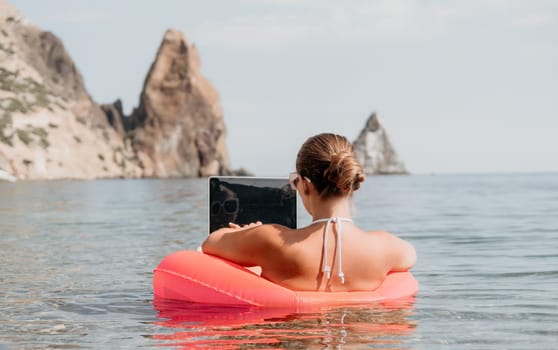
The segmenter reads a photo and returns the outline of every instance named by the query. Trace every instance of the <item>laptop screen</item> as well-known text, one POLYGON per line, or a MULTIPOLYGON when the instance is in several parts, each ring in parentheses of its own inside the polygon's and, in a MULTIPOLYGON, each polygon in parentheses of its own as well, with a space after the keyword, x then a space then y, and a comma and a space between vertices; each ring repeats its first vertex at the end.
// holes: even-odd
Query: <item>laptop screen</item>
POLYGON ((287 178, 230 177, 218 176, 209 178, 209 233, 223 227, 227 227, 230 222, 243 225, 259 221, 265 224, 279 224, 291 228, 297 228, 296 192, 291 189, 287 178))

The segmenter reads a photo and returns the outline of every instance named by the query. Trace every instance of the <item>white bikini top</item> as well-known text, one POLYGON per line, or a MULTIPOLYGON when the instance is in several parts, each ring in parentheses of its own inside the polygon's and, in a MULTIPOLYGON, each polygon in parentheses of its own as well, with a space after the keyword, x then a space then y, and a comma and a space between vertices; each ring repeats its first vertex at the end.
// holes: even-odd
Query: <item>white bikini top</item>
POLYGON ((347 218, 337 217, 329 217, 331 218, 326 218, 314 220, 311 224, 326 222, 323 235, 323 255, 322 272, 326 274, 326 278, 329 280, 331 276, 331 267, 327 263, 327 237, 329 229, 331 223, 337 223, 337 248, 338 252, 337 256, 338 264, 338 276, 340 279, 342 284, 344 284, 344 274, 342 270, 342 253, 341 249, 342 245, 342 222, 352 222, 352 220, 347 218))

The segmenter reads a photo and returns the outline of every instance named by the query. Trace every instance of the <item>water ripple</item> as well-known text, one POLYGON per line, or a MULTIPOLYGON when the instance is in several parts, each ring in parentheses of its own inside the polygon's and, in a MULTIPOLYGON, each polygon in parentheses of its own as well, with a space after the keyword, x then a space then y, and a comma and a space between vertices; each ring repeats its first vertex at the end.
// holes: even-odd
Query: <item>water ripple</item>
MULTIPOLYGON (((163 257, 176 250, 196 248, 207 234, 207 180, 127 180, 0 183, 0 349, 4 343, 9 349, 62 348, 131 348, 160 346, 210 348, 347 348, 434 349, 442 348, 507 349, 554 349, 556 345, 558 317, 558 271, 556 267, 558 247, 558 175, 500 175, 369 177, 362 189, 355 194, 356 222, 367 228, 391 231, 412 242, 418 251, 418 262, 414 270, 421 290, 414 305, 402 309, 368 308, 341 308, 301 314, 285 313, 263 315, 253 310, 192 309, 183 305, 152 305, 152 270, 163 257)), ((301 221, 308 220, 307 214, 300 213, 301 221)))

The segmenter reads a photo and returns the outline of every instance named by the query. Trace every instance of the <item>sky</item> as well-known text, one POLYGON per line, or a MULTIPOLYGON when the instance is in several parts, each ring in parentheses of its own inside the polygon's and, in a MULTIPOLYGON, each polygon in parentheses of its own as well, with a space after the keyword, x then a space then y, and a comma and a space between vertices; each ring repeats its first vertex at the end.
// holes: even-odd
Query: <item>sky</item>
POLYGON ((200 53, 202 74, 209 79, 220 94, 227 131, 227 140, 232 168, 244 167, 259 176, 284 176, 293 170, 297 150, 308 137, 321 132, 334 132, 355 140, 372 112, 376 112, 389 135, 393 145, 409 171, 414 174, 461 173, 540 172, 558 172, 558 1, 472 0, 429 1, 425 0, 218 0, 199 1, 177 0, 154 1, 124 0, 10 0, 32 23, 59 36, 82 73, 88 91, 98 103, 108 103, 121 98, 126 113, 137 107, 144 79, 165 31, 170 28, 181 30, 200 53))

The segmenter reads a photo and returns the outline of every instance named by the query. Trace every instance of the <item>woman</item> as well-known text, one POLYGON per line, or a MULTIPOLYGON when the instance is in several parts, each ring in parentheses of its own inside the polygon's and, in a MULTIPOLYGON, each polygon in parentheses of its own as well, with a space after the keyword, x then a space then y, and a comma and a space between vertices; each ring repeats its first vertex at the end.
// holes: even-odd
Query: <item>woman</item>
POLYGON ((319 134, 308 139, 302 146, 297 156, 295 173, 291 176, 291 186, 298 191, 305 208, 314 220, 309 226, 299 229, 290 229, 280 225, 255 223, 241 227, 234 224, 213 232, 202 245, 203 252, 216 255, 244 266, 261 266, 261 276, 293 290, 308 291, 363 291, 376 289, 390 271, 406 271, 415 264, 416 254, 413 246, 391 234, 383 231, 365 232, 352 222, 350 211, 352 194, 359 188, 365 177, 362 167, 355 157, 351 143, 344 137, 332 134, 319 134))

